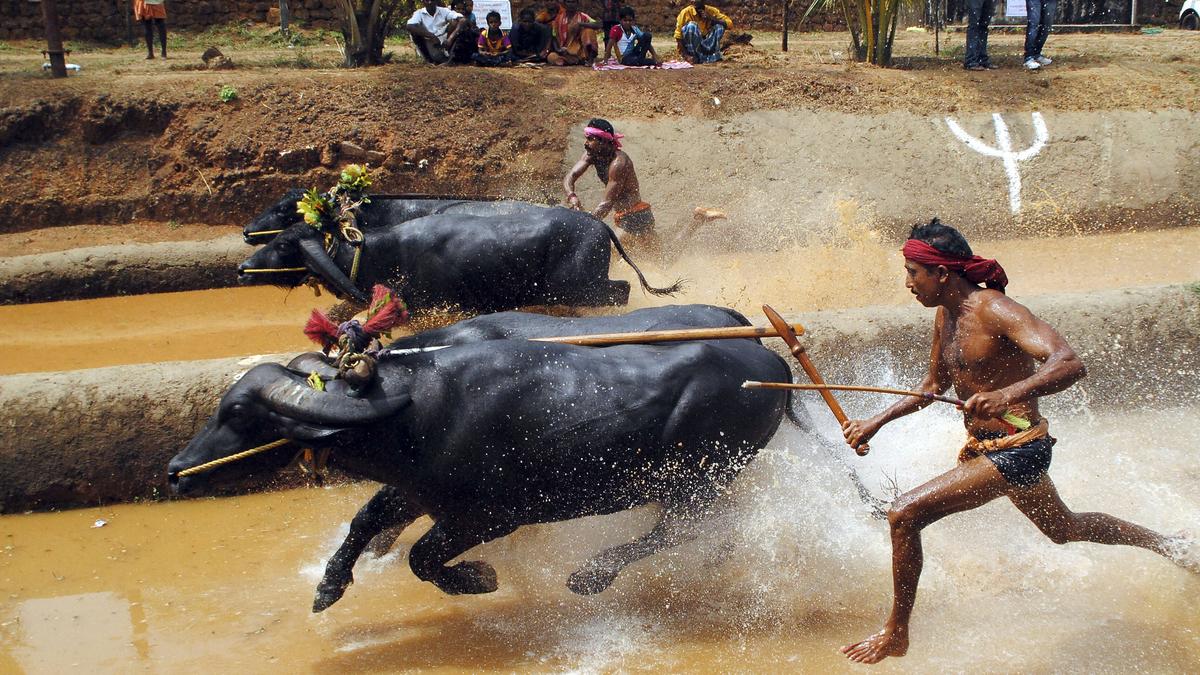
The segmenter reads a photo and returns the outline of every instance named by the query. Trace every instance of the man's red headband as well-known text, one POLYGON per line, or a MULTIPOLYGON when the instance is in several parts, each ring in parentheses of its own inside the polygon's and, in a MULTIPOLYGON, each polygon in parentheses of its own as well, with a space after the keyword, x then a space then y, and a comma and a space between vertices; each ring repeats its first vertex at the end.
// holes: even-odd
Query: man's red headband
POLYGON ((902 253, 907 260, 921 264, 934 266, 943 265, 949 270, 961 272, 972 283, 984 283, 990 288, 1004 292, 1008 280, 1005 272, 999 263, 995 260, 983 258, 977 255, 967 258, 956 257, 942 252, 925 242, 917 239, 908 239, 902 247, 902 253))
POLYGON ((598 128, 589 126, 584 129, 585 137, 593 137, 612 142, 618 150, 622 147, 619 139, 624 138, 624 135, 617 133, 610 133, 598 128))

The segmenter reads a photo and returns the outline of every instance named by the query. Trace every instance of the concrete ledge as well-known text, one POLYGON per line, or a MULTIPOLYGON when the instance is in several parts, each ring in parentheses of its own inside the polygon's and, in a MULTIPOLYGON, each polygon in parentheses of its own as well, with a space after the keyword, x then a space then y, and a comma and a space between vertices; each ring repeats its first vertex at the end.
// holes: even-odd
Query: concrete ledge
POLYGON ((238 235, 205 241, 99 246, 48 253, 4 258, 0 267, 0 304, 10 304, 203 289, 233 286, 237 283, 236 267, 253 251, 238 235))
MULTIPOLYGON (((288 361, 289 354, 262 357, 164 363, 0 377, 0 512, 65 507, 163 496, 166 463, 202 425, 234 378, 257 361, 288 361)), ((1062 332, 1085 358, 1090 374, 1082 384, 1048 400, 1047 413, 1071 414, 1093 404, 1135 407, 1159 404, 1200 401, 1200 289, 1179 285, 1030 298, 1027 305, 1062 332)), ((894 382, 910 387, 920 381, 927 367, 933 311, 915 305, 908 307, 873 307, 790 316, 807 327, 804 342, 821 372, 830 382, 875 383, 886 372, 894 382)), ((838 395, 852 416, 879 409, 880 399, 838 395)), ((782 352, 782 342, 769 339, 768 344, 782 352)))

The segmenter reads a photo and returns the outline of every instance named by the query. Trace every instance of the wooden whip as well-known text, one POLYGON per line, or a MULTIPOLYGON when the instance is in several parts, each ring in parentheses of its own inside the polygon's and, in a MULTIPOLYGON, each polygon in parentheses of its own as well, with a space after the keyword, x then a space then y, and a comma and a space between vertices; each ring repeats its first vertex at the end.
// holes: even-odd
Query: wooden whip
MULTIPOLYGON (((597 346, 627 344, 643 344, 663 342, 714 339, 725 339, 779 337, 778 327, 737 326, 731 327, 679 329, 654 331, 532 338, 531 341, 537 341, 587 346, 597 346)), ((785 323, 784 326, 801 334, 805 329, 798 324, 791 326, 785 323)))
MULTIPOLYGON (((824 381, 812 363, 797 336, 804 331, 795 332, 779 313, 765 303, 762 308, 768 319, 780 336, 784 340, 792 354, 798 361, 809 378, 814 384, 823 385, 824 381)), ((843 424, 847 421, 848 417, 829 389, 818 389, 822 397, 839 423, 843 424)), ((858 455, 863 456, 869 452, 869 445, 865 443, 853 448, 858 455)))
MULTIPOLYGON (((924 392, 872 386, 829 384, 805 384, 749 381, 745 381, 741 387, 749 389, 776 389, 799 390, 814 390, 823 392, 831 390, 879 393, 917 397, 933 401, 948 403, 960 407, 964 405, 964 401, 953 397, 924 392)), ((1028 419, 1020 417, 1009 411, 1005 411, 1000 418, 1022 431, 1029 428, 1033 425, 1028 419)))

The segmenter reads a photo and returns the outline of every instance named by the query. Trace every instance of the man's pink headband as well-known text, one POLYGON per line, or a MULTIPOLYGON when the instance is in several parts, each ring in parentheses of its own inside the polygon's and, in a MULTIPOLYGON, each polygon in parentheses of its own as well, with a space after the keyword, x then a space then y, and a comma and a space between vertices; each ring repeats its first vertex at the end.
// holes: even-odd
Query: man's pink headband
POLYGON ((584 129, 585 137, 593 137, 612 142, 617 149, 621 149, 621 144, 619 139, 624 138, 624 134, 614 133, 610 133, 598 128, 589 126, 584 129))

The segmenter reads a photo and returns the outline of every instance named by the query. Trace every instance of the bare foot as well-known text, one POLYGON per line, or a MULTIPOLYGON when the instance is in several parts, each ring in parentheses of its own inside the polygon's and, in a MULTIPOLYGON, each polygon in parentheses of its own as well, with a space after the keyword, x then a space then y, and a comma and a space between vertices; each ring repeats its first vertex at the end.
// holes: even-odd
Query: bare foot
POLYGON ((899 631, 889 632, 887 628, 860 642, 842 647, 840 651, 853 661, 868 664, 876 663, 890 656, 902 657, 907 653, 908 643, 908 638, 906 634, 899 631))
POLYGON ((1162 550, 1163 555, 1174 563, 1195 574, 1200 574, 1200 549, 1192 532, 1186 531, 1181 531, 1164 538, 1162 550))
POLYGON ((696 225, 706 224, 714 220, 727 218, 727 214, 720 210, 712 208, 702 207, 695 207, 693 214, 693 219, 696 225))

